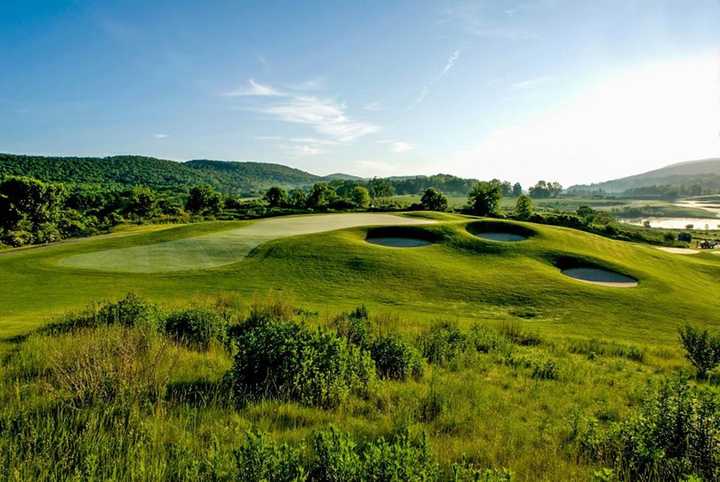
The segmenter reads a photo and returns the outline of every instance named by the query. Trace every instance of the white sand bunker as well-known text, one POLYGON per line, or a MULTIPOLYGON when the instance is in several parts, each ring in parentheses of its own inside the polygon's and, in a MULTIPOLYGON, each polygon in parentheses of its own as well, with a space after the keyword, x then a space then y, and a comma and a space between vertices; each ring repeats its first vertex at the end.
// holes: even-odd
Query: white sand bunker
POLYGON ((494 241, 509 242, 514 242, 523 241, 528 239, 527 237, 519 234, 510 233, 506 232, 475 232, 475 236, 485 239, 494 241))
POLYGON ((388 247, 405 248, 427 246, 433 243, 423 239, 407 237, 388 236, 386 237, 370 237, 366 239, 369 243, 388 247))
POLYGON ((659 250, 666 252, 675 254, 690 255, 698 254, 699 252, 700 251, 688 248, 666 247, 658 247, 659 250))
POLYGON ((564 275, 583 282, 604 286, 627 288, 638 286, 638 281, 631 277, 614 272, 598 268, 570 268, 561 271, 564 275))

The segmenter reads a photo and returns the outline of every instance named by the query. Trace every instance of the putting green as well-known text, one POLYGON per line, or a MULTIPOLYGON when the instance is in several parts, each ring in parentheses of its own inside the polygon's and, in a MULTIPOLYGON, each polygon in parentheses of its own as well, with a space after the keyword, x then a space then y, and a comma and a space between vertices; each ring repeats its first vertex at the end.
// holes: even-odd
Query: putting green
POLYGON ((141 273, 161 273, 212 268, 230 264, 240 261, 259 245, 272 240, 293 236, 311 234, 362 226, 418 225, 435 223, 435 220, 418 217, 411 217, 380 213, 347 213, 339 214, 282 217, 263 219, 242 227, 194 237, 141 246, 104 250, 74 255, 61 259, 58 264, 64 267, 114 272, 141 273))

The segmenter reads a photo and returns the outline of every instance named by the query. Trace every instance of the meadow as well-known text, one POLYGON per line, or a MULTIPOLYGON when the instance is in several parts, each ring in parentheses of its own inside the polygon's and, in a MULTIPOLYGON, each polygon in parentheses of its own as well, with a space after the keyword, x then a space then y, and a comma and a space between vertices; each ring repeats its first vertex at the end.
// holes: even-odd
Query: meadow
MULTIPOLYGON (((396 434, 427 438, 430 454, 444 478, 462 480, 507 480, 507 469, 515 480, 586 480, 621 476, 581 450, 578 433, 589 425, 605 428, 633 416, 650 393, 668 377, 693 375, 678 342, 678 328, 684 324, 716 328, 720 309, 716 283, 720 276, 720 256, 706 253, 683 257, 650 246, 618 241, 567 228, 436 213, 410 213, 405 216, 346 214, 335 225, 320 217, 273 219, 271 234, 258 222, 210 222, 179 226, 145 226, 109 235, 0 252, 0 332, 3 360, 0 383, 2 405, 0 447, 5 469, 0 475, 11 480, 51 479, 64 471, 80 479, 239 479, 252 441, 249 430, 264 432, 266 454, 273 454, 273 444, 311 441, 313 457, 320 453, 318 437, 340 437, 346 444, 369 447, 357 457, 367 457, 376 440, 406 440, 396 434), (237 405, 226 383, 238 362, 237 348, 218 341, 198 349, 138 325, 87 325, 72 331, 43 329, 49 324, 76 319, 85 307, 116 302, 130 292, 163 316, 189 307, 221 313, 229 324, 238 324, 259 312, 341 334, 337 324, 360 306, 371 338, 395 337, 421 356, 422 375, 398 378, 379 376, 360 393, 343 393, 343 403, 327 407, 288 397, 260 397, 237 405), (562 274, 562 269, 579 266, 601 267, 636 279, 637 287, 619 288, 583 283, 562 274), (394 248, 367 243, 368 236, 418 237, 433 242, 420 248, 394 248), (491 241, 474 235, 490 229, 524 232, 528 239, 517 242, 491 241), (107 367, 112 376, 98 383, 93 366, 107 367), (331 425, 351 438, 319 432, 331 425), (107 380, 123 388, 107 391, 107 380)), ((425 446, 396 444, 386 450, 419 450, 425 446)), ((700 384, 715 391, 712 382, 700 384)))

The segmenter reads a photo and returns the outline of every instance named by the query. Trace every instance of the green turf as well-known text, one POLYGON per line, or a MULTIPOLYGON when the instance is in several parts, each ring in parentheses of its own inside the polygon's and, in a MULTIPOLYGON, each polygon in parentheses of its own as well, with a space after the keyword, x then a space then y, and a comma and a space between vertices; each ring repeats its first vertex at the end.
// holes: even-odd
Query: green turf
POLYGON ((240 261, 259 245, 279 238, 317 233, 359 226, 380 225, 428 224, 434 222, 432 219, 404 217, 380 213, 354 213, 350 214, 331 214, 311 216, 295 216, 265 219, 236 228, 148 245, 103 250, 69 256, 59 261, 59 266, 116 272, 145 273, 156 273, 193 270, 218 267, 240 261))
MULTIPOLYGON (((103 237, 27 250, 8 251, 0 255, 0 335, 9 336, 23 333, 59 312, 80 307, 94 300, 112 298, 132 290, 161 302, 179 304, 189 297, 233 293, 248 300, 257 294, 278 291, 309 307, 326 311, 348 308, 363 302, 384 311, 409 314, 416 328, 436 318, 507 320, 529 308, 537 312, 531 325, 551 334, 601 336, 649 341, 674 341, 676 325, 685 321, 706 324, 715 322, 720 311, 716 282, 720 277, 720 259, 712 255, 679 256, 642 245, 616 241, 570 229, 533 225, 526 225, 538 234, 521 243, 503 243, 479 239, 466 231, 467 218, 446 216, 441 224, 401 228, 427 231, 440 241, 419 250, 395 249, 366 243, 366 227, 274 239, 259 245, 245 258, 223 247, 219 240, 232 239, 236 250, 246 249, 243 240, 232 233, 264 231, 263 223, 277 227, 276 238, 284 223, 293 224, 293 218, 278 218, 241 227, 232 222, 207 223, 103 237), (552 260, 565 256, 576 257, 639 279, 638 288, 622 290, 587 285, 563 276, 552 260), (149 274, 97 270, 108 269, 108 253, 127 253, 110 265, 116 270, 138 265, 158 269, 184 266, 189 258, 198 263, 241 260, 214 268, 149 274), (216 248, 210 256, 192 248, 197 239, 216 248), (135 254, 164 249, 165 257, 148 264, 150 257, 135 254), (93 270, 68 266, 68 260, 86 260, 93 270), (169 255, 166 246, 178 247, 179 260, 169 255)), ((303 222, 292 230, 317 229, 312 215, 303 222)), ((317 216, 322 223, 332 218, 317 216)))

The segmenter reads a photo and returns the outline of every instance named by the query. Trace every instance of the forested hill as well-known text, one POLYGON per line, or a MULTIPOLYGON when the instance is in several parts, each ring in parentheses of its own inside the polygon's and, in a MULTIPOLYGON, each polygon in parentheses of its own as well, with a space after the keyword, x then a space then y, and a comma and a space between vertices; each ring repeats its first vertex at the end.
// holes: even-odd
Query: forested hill
MULTIPOLYGON (((141 156, 85 157, 56 157, 30 156, 0 153, 0 177, 15 175, 27 176, 45 181, 72 184, 99 184, 107 186, 144 186, 163 191, 186 191, 192 186, 209 185, 221 192, 234 195, 257 195, 272 186, 287 188, 305 188, 319 182, 346 183, 367 183, 367 179, 340 173, 320 176, 279 164, 252 162, 236 162, 212 160, 195 160, 180 162, 141 156)), ((440 174, 433 176, 414 176, 388 179, 396 194, 419 194, 429 187, 434 187, 446 193, 464 195, 470 190, 475 180, 440 174)))
POLYGON ((608 193, 653 194, 670 194, 689 195, 712 194, 720 192, 720 158, 675 163, 663 168, 628 177, 595 184, 572 186, 568 191, 573 192, 602 191, 608 193))
POLYGON ((20 155, 0 154, 0 177, 11 175, 22 175, 53 182, 131 186, 141 185, 160 190, 186 190, 191 186, 207 184, 223 192, 237 194, 257 192, 274 185, 285 187, 304 187, 323 180, 324 178, 282 165, 251 162, 232 162, 201 160, 180 162, 140 156, 117 156, 101 158, 26 156, 20 155))

